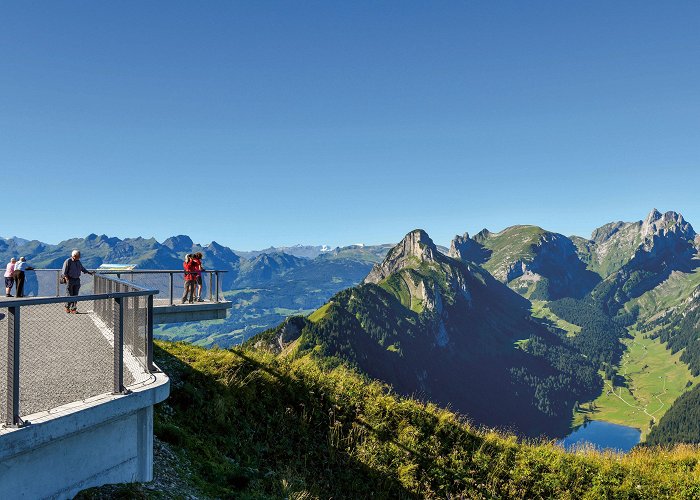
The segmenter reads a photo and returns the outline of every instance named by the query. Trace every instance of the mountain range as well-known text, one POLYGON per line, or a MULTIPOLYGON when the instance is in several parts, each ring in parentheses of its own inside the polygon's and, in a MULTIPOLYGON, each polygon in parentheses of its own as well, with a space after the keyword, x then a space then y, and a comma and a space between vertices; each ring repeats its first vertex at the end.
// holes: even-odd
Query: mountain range
MULTIPOLYGON (((645 219, 634 223, 614 222, 595 230, 589 239, 568 237, 533 226, 513 226, 494 234, 486 229, 473 236, 456 236, 445 256, 423 230, 413 230, 373 268, 360 285, 338 293, 309 316, 292 318, 251 340, 249 345, 274 351, 279 356, 308 357, 350 365, 369 376, 389 383, 401 393, 448 405, 482 424, 512 427, 524 435, 561 435, 567 428, 592 418, 638 426, 653 442, 660 429, 669 428, 662 416, 679 396, 692 389, 700 370, 699 328, 700 240, 691 226, 679 213, 652 210, 645 219)), ((669 415, 686 415, 693 409, 676 407, 669 415)))

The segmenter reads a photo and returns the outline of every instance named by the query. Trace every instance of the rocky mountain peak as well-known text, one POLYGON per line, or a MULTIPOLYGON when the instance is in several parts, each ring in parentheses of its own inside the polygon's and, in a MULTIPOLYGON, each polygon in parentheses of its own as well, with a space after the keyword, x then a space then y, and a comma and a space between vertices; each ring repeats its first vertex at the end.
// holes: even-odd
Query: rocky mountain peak
POLYGON ((190 237, 185 235, 178 235, 170 237, 163 242, 163 245, 178 253, 183 252, 190 252, 194 244, 190 237))
POLYGON ((466 232, 462 235, 456 235, 452 241, 448 255, 453 258, 462 258, 461 256, 462 250, 465 245, 469 245, 469 242, 473 241, 469 236, 468 232, 466 232))
POLYGON ((667 236, 671 233, 677 236, 684 236, 691 241, 695 238, 695 232, 690 224, 684 220, 683 216, 677 212, 669 211, 662 214, 655 208, 649 214, 642 224, 642 236, 645 238, 650 238, 654 236, 667 236))
POLYGON ((474 240, 479 243, 482 243, 490 237, 492 233, 488 230, 489 229, 484 228, 473 237, 474 240))
POLYGON ((384 260, 381 264, 376 264, 364 281, 366 283, 378 283, 393 273, 410 265, 415 265, 416 261, 421 262, 437 262, 442 257, 433 241, 423 229, 415 229, 407 234, 400 243, 391 249, 384 260))

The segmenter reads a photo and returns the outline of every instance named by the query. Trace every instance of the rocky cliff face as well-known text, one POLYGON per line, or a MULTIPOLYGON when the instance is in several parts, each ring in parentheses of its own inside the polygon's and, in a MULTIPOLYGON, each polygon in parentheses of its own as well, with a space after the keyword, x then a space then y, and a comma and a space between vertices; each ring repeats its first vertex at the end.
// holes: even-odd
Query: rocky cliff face
POLYGON ((448 254, 451 257, 460 260, 482 264, 487 261, 492 252, 479 243, 474 239, 470 238, 468 233, 465 232, 463 235, 456 235, 451 244, 448 254))
POLYGON ((654 208, 643 221, 627 224, 600 244, 594 241, 590 245, 593 266, 597 266, 597 271, 606 279, 591 292, 594 299, 604 305, 607 311, 614 314, 627 301, 651 290, 667 279, 675 272, 693 272, 700 264, 698 249, 695 243, 697 236, 693 228, 680 214, 670 211, 663 214, 654 208))
POLYGON ((639 251, 648 253, 652 257, 667 252, 680 257, 694 253, 696 234, 691 225, 683 219, 683 215, 670 211, 662 214, 654 208, 647 217, 640 228, 643 241, 639 251))
POLYGON ((376 265, 365 279, 364 283, 380 284, 390 279, 384 286, 391 289, 408 309, 425 313, 430 319, 426 320, 433 334, 435 343, 439 347, 446 347, 450 342, 450 335, 445 323, 449 315, 449 308, 458 307, 468 311, 472 306, 472 298, 470 282, 474 277, 470 275, 470 268, 441 253, 425 231, 417 229, 407 234, 401 242, 391 249, 383 262, 376 265))
POLYGON ((431 261, 435 263, 444 258, 426 232, 421 229, 415 229, 406 235, 401 242, 392 248, 382 263, 374 265, 373 269, 365 279, 363 283, 378 283, 394 273, 404 268, 412 266, 418 263, 431 261))
MULTIPOLYGON (((612 222, 594 230, 584 250, 589 253, 590 268, 604 278, 611 275, 631 263, 632 259, 641 260, 651 260, 660 258, 676 260, 688 258, 699 249, 696 241, 697 235, 690 224, 678 213, 670 211, 663 214, 654 208, 643 221, 631 222, 612 222)), ((579 245, 579 251, 583 250, 579 245)))

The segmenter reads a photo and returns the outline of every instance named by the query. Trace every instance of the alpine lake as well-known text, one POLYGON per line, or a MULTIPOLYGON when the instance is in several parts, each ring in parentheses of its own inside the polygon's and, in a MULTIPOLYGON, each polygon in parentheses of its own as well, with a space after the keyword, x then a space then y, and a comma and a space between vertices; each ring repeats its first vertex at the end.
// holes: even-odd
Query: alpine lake
POLYGON ((612 450, 618 452, 627 453, 636 445, 640 442, 641 435, 641 431, 636 428, 603 421, 592 420, 576 428, 558 443, 568 450, 573 450, 579 447, 590 445, 600 450, 612 450))

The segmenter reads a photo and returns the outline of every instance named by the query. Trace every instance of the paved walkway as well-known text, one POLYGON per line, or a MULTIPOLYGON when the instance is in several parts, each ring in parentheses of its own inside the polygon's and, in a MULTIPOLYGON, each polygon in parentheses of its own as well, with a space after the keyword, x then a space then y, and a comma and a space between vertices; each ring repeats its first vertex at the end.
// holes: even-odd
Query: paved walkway
MULTIPOLYGON (((111 345, 111 332, 92 311, 92 302, 79 302, 79 314, 67 314, 62 303, 21 307, 20 380, 20 415, 24 416, 113 391, 113 349, 111 345)), ((8 328, 7 309, 0 307, 0 409, 0 424, 5 421, 7 390, 7 334, 8 328)), ((149 377, 128 352, 125 354, 124 385, 129 385, 136 382, 141 382, 149 377)))

